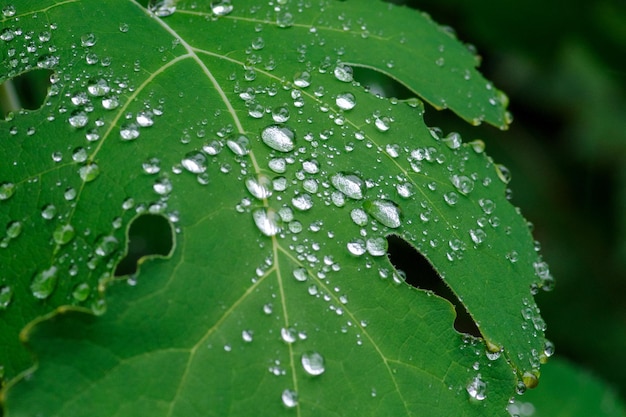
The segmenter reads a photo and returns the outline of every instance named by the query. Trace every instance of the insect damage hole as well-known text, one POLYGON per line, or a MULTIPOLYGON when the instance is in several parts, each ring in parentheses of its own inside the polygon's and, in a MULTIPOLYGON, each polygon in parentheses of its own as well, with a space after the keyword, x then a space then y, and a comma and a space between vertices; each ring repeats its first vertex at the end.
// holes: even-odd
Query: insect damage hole
POLYGON ((434 269, 428 260, 410 244, 400 237, 395 235, 387 236, 388 246, 387 254, 392 264, 397 268, 405 272, 406 276, 406 282, 410 285, 418 289, 431 291, 436 295, 449 301, 454 307, 457 314, 454 323, 454 327, 458 332, 468 334, 477 337, 482 337, 476 324, 469 314, 464 306, 439 275, 434 269))
POLYGON ((22 110, 36 110, 41 108, 48 94, 49 89, 51 85, 50 79, 53 73, 51 70, 35 69, 4 81, 0 86, 0 110, 5 119, 10 118, 10 114, 22 110))
POLYGON ((167 256, 171 253, 174 243, 172 226, 168 219, 162 215, 150 214, 144 214, 137 217, 132 220, 128 229, 128 243, 127 254, 118 264, 115 271, 115 276, 119 276, 130 275, 136 272, 141 259, 150 256, 167 256))

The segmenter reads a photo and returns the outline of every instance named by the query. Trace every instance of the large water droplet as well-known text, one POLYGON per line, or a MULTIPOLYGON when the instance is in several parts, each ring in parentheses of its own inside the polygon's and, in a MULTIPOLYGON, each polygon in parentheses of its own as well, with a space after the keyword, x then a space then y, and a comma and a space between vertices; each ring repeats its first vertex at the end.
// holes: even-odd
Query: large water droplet
POLYGON ((217 16, 224 16, 232 12, 233 8, 233 7, 230 0, 225 0, 223 1, 217 1, 211 2, 211 9, 213 14, 217 16))
POLYGON ((251 194, 258 199, 264 199, 270 197, 272 194, 272 180, 267 176, 262 174, 257 177, 252 176, 247 178, 245 182, 246 187, 251 194))
POLYGON ((310 209, 313 205, 313 200, 311 196, 308 194, 304 193, 296 196, 292 199, 292 204, 298 209, 302 211, 305 211, 310 209))
POLYGON ((57 266, 51 266, 51 267, 38 273, 34 276, 30 286, 33 296, 39 299, 45 299, 49 297, 55 289, 57 281, 57 266))
POLYGON ((241 135, 236 138, 232 138, 227 140, 226 144, 231 151, 236 155, 241 156, 247 155, 249 151, 248 148, 249 144, 249 140, 245 135, 241 135))
POLYGON ((263 142, 271 148, 281 152, 288 152, 294 149, 295 145, 294 138, 294 133, 290 128, 273 125, 264 129, 261 134, 263 142))
POLYGON ((120 130, 120 136, 122 140, 130 141, 136 139, 140 134, 137 124, 133 123, 130 123, 123 125, 120 130))
POLYGON ((68 243, 72 240, 75 235, 75 231, 72 225, 68 224, 59 224, 53 233, 53 239, 56 244, 60 245, 64 245, 68 243))
POLYGON ((342 64, 335 66, 333 73, 337 80, 344 82, 351 82, 353 79, 353 69, 349 66, 342 64))
POLYGON ((111 89, 106 80, 102 79, 99 79, 92 82, 87 86, 87 90, 89 94, 96 97, 100 97, 104 96, 109 93, 111 89))
POLYGON ((69 117, 68 121, 71 126, 75 128, 82 128, 88 123, 89 119, 87 114, 83 111, 76 111, 72 113, 73 114, 69 117))
POLYGON ((487 385, 481 378, 480 374, 474 378, 470 381, 466 387, 466 389, 471 398, 478 401, 483 401, 486 397, 487 385))
POLYGON ((351 218, 355 224, 362 227, 368 224, 368 216, 366 212, 362 209, 358 208, 352 210, 350 214, 351 218))
POLYGON ((456 149, 460 148, 462 144, 462 140, 460 134, 456 133, 457 132, 453 132, 446 136, 445 138, 441 139, 450 149, 456 149))
POLYGON ((376 237, 367 239, 366 244, 366 248, 368 253, 373 256, 383 256, 387 253, 388 245, 387 240, 383 237, 376 237))
POLYGON ((16 188, 14 184, 9 182, 5 182, 0 184, 0 201, 7 200, 14 194, 16 188))
POLYGON ((392 200, 378 199, 380 200, 366 201, 364 205, 365 210, 373 217, 385 226, 392 228, 397 228, 401 226, 401 214, 400 209, 392 200))
POLYGON ((193 151, 186 154, 184 159, 181 162, 182 166, 188 171, 195 174, 199 174, 205 172, 207 168, 206 165, 206 159, 205 155, 201 152, 197 151, 193 151))
POLYGON ((75 286, 73 290, 72 295, 75 300, 79 302, 85 301, 88 297, 91 291, 91 290, 90 286, 86 283, 80 283, 75 286))
POLYGON ((317 352, 306 352, 302 354, 301 361, 302 365, 306 373, 313 376, 321 375, 325 371, 324 360, 323 356, 317 352))
POLYGON ((355 174, 338 172, 331 177, 331 182, 335 188, 350 198, 357 200, 364 199, 364 189, 365 185, 364 181, 355 174))
POLYGON ((471 193, 474 188, 474 181, 468 177, 463 175, 454 175, 449 179, 461 194, 467 195, 471 193))
POLYGON ((148 4, 148 10, 156 16, 161 17, 166 17, 172 15, 176 10, 176 0, 150 0, 148 4))
POLYGON ((253 211, 253 218, 255 223, 257 227, 264 235, 269 236, 273 236, 281 232, 281 228, 279 225, 279 221, 280 219, 277 213, 271 209, 260 208, 253 211))
POLYGON ((16 238, 21 234, 22 230, 23 227, 21 222, 19 221, 13 221, 9 223, 8 222, 6 229, 6 236, 11 239, 15 239, 16 238))
POLYGON ((308 274, 306 269, 301 267, 302 268, 298 268, 294 269, 293 274, 294 277, 297 281, 302 282, 306 281, 308 277, 308 274))
POLYGON ((99 176, 100 171, 98 165, 94 163, 90 163, 79 168, 78 172, 81 179, 85 182, 90 182, 94 180, 99 176))
POLYGON ((356 99, 354 95, 351 93, 347 92, 345 93, 339 94, 336 99, 336 104, 340 109, 345 110, 350 110, 354 108, 356 104, 356 99))

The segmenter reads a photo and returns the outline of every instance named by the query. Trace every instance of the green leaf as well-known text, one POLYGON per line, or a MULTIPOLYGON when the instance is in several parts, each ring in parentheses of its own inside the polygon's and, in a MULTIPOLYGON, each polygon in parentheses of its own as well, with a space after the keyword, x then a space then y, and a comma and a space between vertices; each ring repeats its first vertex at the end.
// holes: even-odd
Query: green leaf
POLYGON ((555 417, 582 417, 586 416, 609 417, 626 417, 626 408, 616 392, 588 372, 561 359, 556 358, 542 369, 542 383, 537 389, 527 393, 523 396, 516 398, 514 403, 508 407, 512 415, 542 417, 546 416, 555 417))
POLYGON ((425 126, 422 103, 416 99, 397 101, 372 96, 351 79, 351 65, 368 66, 399 80, 421 98, 476 123, 482 120, 503 127, 507 122, 504 97, 475 71, 476 58, 447 32, 419 13, 379 2, 325 2, 319 6, 279 0, 273 5, 242 1, 207 4, 162 2, 148 11, 134 1, 23 2, 4 17, 2 51, 2 80, 38 67, 53 69, 52 86, 42 110, 20 112, 4 123, 0 151, 9 159, 0 166, 0 219, 8 225, 0 260, 8 267, 1 283, 11 294, 1 313, 2 359, 9 379, 29 366, 30 358, 18 340, 27 341, 39 363, 3 390, 7 415, 218 415, 273 415, 278 413, 356 415, 502 415, 518 384, 535 385, 544 347, 544 325, 531 293, 551 284, 549 271, 536 252, 526 222, 504 196, 509 172, 485 155, 480 140, 463 145, 459 136, 425 126), (470 312, 485 340, 459 334, 453 329, 454 311, 450 302, 406 284, 386 256, 388 235, 397 235, 422 253, 470 312), (114 270, 126 251, 128 223, 141 212, 166 216, 175 231, 174 248, 168 258, 145 260, 131 279, 114 279, 114 270))

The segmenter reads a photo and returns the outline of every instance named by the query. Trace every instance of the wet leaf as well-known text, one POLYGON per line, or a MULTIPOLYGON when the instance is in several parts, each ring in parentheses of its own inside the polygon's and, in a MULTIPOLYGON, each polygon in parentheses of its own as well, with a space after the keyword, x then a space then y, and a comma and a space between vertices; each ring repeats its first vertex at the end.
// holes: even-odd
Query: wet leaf
POLYGON ((41 110, 17 112, 1 124, 0 219, 8 226, 0 254, 4 269, 0 288, 2 360, 9 383, 3 394, 7 415, 246 415, 252 407, 261 415, 292 414, 385 415, 501 415, 519 384, 534 386, 544 352, 543 324, 531 292, 552 285, 548 267, 537 254, 526 222, 504 196, 510 174, 484 154, 481 142, 467 142, 424 125, 422 101, 379 99, 352 81, 352 65, 368 66, 396 78, 423 100, 452 110, 468 121, 507 126, 506 98, 476 72, 473 53, 424 15, 379 2, 323 2, 315 5, 281 0, 272 5, 255 2, 154 2, 146 9, 133 1, 22 2, 3 17, 3 31, 13 34, 0 42, 3 80, 36 68, 52 69, 50 92, 41 110), (422 252, 469 311, 484 338, 464 336, 453 330, 454 310, 447 300, 408 285, 387 258, 386 235, 397 235, 422 252), (165 216, 175 231, 171 256, 141 261, 137 273, 127 279, 112 277, 127 245, 126 231, 131 220, 142 212, 165 216), (27 342, 38 361, 25 378, 15 378, 32 360, 19 341, 27 342))

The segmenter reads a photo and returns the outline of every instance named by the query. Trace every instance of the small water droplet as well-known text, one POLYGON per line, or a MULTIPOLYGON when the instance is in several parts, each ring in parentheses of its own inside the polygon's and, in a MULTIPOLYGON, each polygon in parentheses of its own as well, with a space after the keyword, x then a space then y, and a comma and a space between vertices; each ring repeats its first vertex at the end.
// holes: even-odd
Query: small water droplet
POLYGON ((85 283, 78 283, 74 288, 72 294, 73 297, 76 301, 81 302, 85 301, 88 298, 91 291, 89 284, 85 283))
POLYGON ((8 200, 8 199, 12 197, 15 191, 15 184, 9 182, 5 182, 0 184, 0 201, 8 200))
POLYGON ((389 130, 391 126, 391 120, 389 117, 385 116, 374 115, 374 123, 377 129, 381 132, 385 132, 389 130))
POLYGON ((350 253, 355 256, 359 256, 364 255, 367 249, 366 244, 362 239, 357 239, 347 243, 347 248, 350 253))
POLYGON ((11 239, 15 239, 16 238, 21 234, 23 226, 21 222, 19 221, 12 221, 7 224, 6 231, 6 236, 11 239))
POLYGON ((57 282, 57 266, 51 266, 51 267, 38 273, 34 276, 30 286, 31 291, 34 297, 41 299, 45 299, 49 297, 55 289, 57 282))
POLYGON ((89 119, 87 113, 81 110, 78 110, 73 112, 71 116, 69 117, 68 121, 71 126, 75 128, 81 128, 85 126, 88 122, 89 119))
POLYGON ((226 144, 229 149, 236 155, 240 156, 244 156, 248 154, 249 140, 246 136, 240 135, 236 138, 232 138, 227 140, 226 144))
POLYGON ((253 340, 253 331, 249 330, 243 330, 242 333, 242 340, 247 343, 251 343, 253 340))
POLYGON ((294 77, 294 83, 297 87, 304 88, 308 87, 311 83, 311 74, 307 71, 297 73, 294 77))
POLYGON ((53 233, 53 239, 56 244, 60 245, 64 245, 68 243, 73 239, 75 235, 75 231, 73 226, 69 224, 59 224, 53 233))
POLYGON ((106 257, 110 255, 118 248, 119 242, 114 236, 106 235, 99 238, 96 243, 95 253, 101 257, 106 257))
POLYGON ((292 26, 294 22, 294 18, 292 14, 286 11, 279 11, 276 16, 276 22, 278 26, 278 27, 283 28, 291 27, 292 26))
POLYGON ((479 229, 470 229, 469 233, 472 240, 476 245, 478 245, 484 242, 487 236, 485 231, 483 229, 477 228, 479 229))
POLYGON ((495 166, 496 172, 499 178, 503 183, 507 184, 510 182, 511 178, 511 173, 509 169, 505 166, 501 164, 496 164, 495 166))
POLYGON ((405 183, 400 183, 396 185, 396 189, 399 195, 404 198, 409 198, 415 194, 413 193, 415 193, 413 184, 407 182, 405 183))
POLYGON ((388 245, 387 240, 383 237, 376 237, 367 239, 366 244, 366 248, 368 253, 373 256, 383 256, 387 253, 388 245))
POLYGON ((0 310, 5 310, 10 304, 12 300, 13 295, 13 291, 11 287, 6 285, 0 287, 0 310))
POLYGON ((460 148, 462 144, 462 140, 460 134, 455 132, 451 132, 449 135, 442 139, 440 140, 443 142, 451 149, 456 149, 460 148))
POLYGON ((166 195, 170 194, 173 188, 173 186, 170 180, 166 177, 162 177, 157 179, 153 185, 153 189, 157 194, 162 195, 166 195))
POLYGON ((340 172, 335 174, 331 178, 331 182, 335 188, 344 194, 348 197, 357 200, 364 199, 364 189, 365 185, 364 181, 355 174, 340 172))
POLYGON ((282 392, 281 398, 283 403, 285 407, 289 408, 293 408, 297 406, 298 402, 298 399, 297 394, 294 390, 286 389, 282 392))
POLYGON ((81 163, 85 161, 88 157, 87 152, 84 148, 80 147, 74 150, 72 154, 72 159, 73 161, 81 163))
POLYGON ((307 280, 308 276, 307 270, 304 268, 297 268, 293 270, 293 275, 296 280, 300 282, 303 282, 307 280))
POLYGON ((313 376, 318 376, 325 372, 324 359, 322 355, 317 352, 304 352, 301 357, 301 363, 306 373, 313 376))
POLYGON ((368 224, 368 215, 363 209, 357 208, 351 211, 350 215, 353 222, 357 225, 362 227, 368 224))
POLYGON ((247 189, 255 198, 260 199, 264 199, 270 197, 272 194, 272 180, 267 176, 262 174, 257 177, 253 176, 246 178, 245 183, 247 189))
POLYGON ((312 208, 313 204, 313 200, 311 196, 311 195, 304 193, 296 196, 292 199, 292 204, 298 209, 302 211, 306 211, 312 208))
POLYGON ((76 199, 77 192, 74 188, 70 187, 66 189, 64 193, 64 198, 68 201, 72 201, 75 197, 76 199))
POLYGON ((141 127, 149 127, 153 125, 154 124, 154 120, 153 118, 154 114, 150 111, 140 111, 136 116, 136 120, 137 124, 141 127))
POLYGON ((284 123, 288 121, 290 117, 289 109, 288 109, 287 105, 283 105, 281 106, 275 107, 272 111, 272 119, 277 123, 284 123))
POLYGON ((367 201, 364 204, 365 210, 373 217, 385 226, 392 228, 397 228, 401 226, 401 214, 400 209, 397 204, 390 200, 380 199, 379 200, 367 201))
POLYGON ((105 79, 99 79, 92 82, 87 86, 87 90, 90 95, 96 97, 100 97, 104 96, 112 90, 105 79))
POLYGON ((108 110, 112 110, 118 107, 119 105, 119 99, 116 95, 112 95, 110 96, 104 97, 101 102, 104 109, 108 110))
POLYGON ((290 128, 273 125, 263 129, 261 136, 264 143, 273 149, 282 152, 288 152, 294 149, 295 145, 294 138, 294 133, 290 128))

